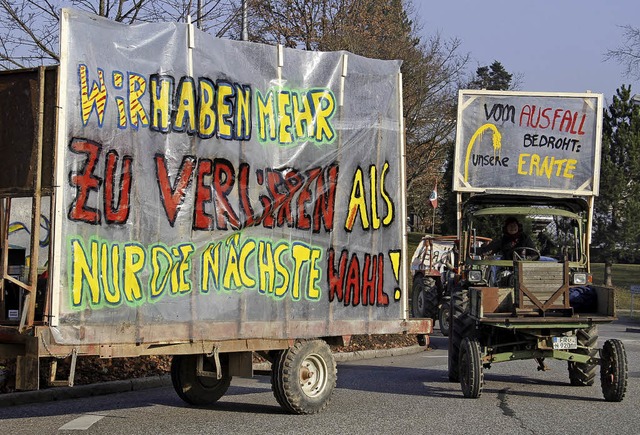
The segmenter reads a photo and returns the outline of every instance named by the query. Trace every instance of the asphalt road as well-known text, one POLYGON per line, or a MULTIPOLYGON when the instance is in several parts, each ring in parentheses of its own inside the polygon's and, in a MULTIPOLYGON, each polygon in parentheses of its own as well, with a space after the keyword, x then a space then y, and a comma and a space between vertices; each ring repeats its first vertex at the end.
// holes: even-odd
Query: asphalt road
POLYGON ((459 384, 447 382, 447 339, 437 334, 431 337, 434 350, 412 354, 339 363, 337 388, 328 409, 319 415, 299 416, 286 414, 278 405, 271 392, 269 376, 257 376, 251 379, 234 378, 228 393, 214 406, 207 408, 191 408, 181 401, 171 387, 165 387, 107 395, 0 408, 3 434, 91 433, 102 434, 184 434, 215 433, 254 434, 264 432, 272 434, 400 434, 423 433, 462 434, 637 434, 640 430, 639 392, 640 362, 640 334, 627 329, 638 326, 619 322, 600 326, 600 343, 609 338, 621 338, 625 344, 629 365, 629 382, 626 397, 622 403, 608 403, 603 400, 598 380, 593 387, 573 387, 569 385, 566 363, 548 360, 549 372, 538 372, 533 360, 497 364, 485 372, 485 388, 479 399, 463 399, 459 384))

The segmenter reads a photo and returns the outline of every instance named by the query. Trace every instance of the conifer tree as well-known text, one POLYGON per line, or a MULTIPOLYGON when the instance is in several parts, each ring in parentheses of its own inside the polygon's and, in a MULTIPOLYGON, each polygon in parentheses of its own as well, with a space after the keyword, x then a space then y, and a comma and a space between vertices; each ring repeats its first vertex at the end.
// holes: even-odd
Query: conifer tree
POLYGON ((510 89, 512 83, 513 75, 507 72, 503 65, 499 61, 495 60, 490 66, 485 66, 479 67, 476 71, 476 78, 471 82, 469 88, 474 89, 501 90, 506 90, 510 89))
POLYGON ((604 113, 600 183, 600 193, 595 202, 595 223, 593 245, 601 249, 605 264, 605 272, 604 279, 605 285, 612 285, 612 264, 619 262, 630 262, 640 259, 640 108, 632 99, 631 87, 622 85, 613 98, 613 102, 604 113))

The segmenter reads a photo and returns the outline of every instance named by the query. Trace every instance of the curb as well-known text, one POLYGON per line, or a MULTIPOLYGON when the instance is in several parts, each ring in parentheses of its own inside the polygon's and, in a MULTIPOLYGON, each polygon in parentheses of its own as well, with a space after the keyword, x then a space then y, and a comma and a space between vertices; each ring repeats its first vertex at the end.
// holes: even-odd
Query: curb
POLYGON ((5 407, 28 404, 56 401, 118 393, 170 386, 171 380, 169 375, 107 382, 69 387, 56 387, 40 390, 9 393, 0 395, 0 407, 5 407))
POLYGON ((634 325, 632 326, 627 326, 624 332, 636 333, 640 333, 640 319, 637 317, 632 317, 629 312, 629 310, 618 310, 618 323, 625 325, 634 325))
MULTIPOLYGON (((152 377, 140 378, 68 387, 53 387, 48 389, 0 394, 0 407, 7 407, 21 405, 56 401, 136 391, 172 386, 170 374, 152 377)), ((411 354, 426 351, 427 347, 415 345, 410 347, 338 353, 333 354, 336 362, 343 362, 411 354)), ((267 362, 254 364, 254 372, 267 371, 271 370, 271 364, 267 362)))

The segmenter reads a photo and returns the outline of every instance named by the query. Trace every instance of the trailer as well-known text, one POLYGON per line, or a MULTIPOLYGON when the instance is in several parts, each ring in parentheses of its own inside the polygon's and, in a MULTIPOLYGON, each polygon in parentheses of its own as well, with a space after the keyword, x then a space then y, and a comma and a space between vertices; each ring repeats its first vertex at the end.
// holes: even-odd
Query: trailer
POLYGON ((622 401, 627 385, 627 361, 623 342, 611 338, 598 348, 598 325, 616 320, 614 289, 593 285, 591 278, 589 248, 591 237, 594 197, 598 194, 602 113, 602 94, 562 94, 465 90, 460 92, 454 182, 458 200, 458 230, 460 237, 460 279, 452 291, 449 354, 449 380, 460 383, 464 397, 476 398, 481 395, 484 382, 483 371, 493 364, 525 359, 535 360, 539 370, 546 370, 545 358, 567 361, 569 384, 577 386, 594 385, 599 365, 602 392, 606 401, 622 401), (495 247, 477 248, 476 236, 492 232, 491 238, 507 245, 502 251, 495 247))
POLYGON ((146 23, 128 26, 66 8, 62 11, 60 65, 0 73, 0 358, 16 358, 16 389, 38 390, 40 366, 51 361, 51 385, 72 385, 76 358, 89 355, 105 358, 172 355, 171 378, 177 394, 190 405, 209 405, 222 398, 234 376, 252 376, 254 352, 272 362, 271 388, 278 403, 288 412, 307 415, 326 409, 336 383, 337 367, 327 343, 344 343, 357 334, 416 334, 425 345, 433 327, 430 319, 410 319, 408 307, 403 127, 400 62, 368 59, 345 52, 314 52, 213 38, 188 23, 146 23), (57 360, 72 359, 68 379, 54 379, 57 360))

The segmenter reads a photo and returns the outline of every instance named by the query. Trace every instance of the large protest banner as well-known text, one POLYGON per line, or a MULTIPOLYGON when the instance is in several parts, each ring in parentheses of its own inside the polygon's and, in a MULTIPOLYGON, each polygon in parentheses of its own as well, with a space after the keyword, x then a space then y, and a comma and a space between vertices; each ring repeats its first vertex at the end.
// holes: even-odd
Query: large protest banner
POLYGON ((464 90, 459 93, 454 184, 454 190, 464 192, 484 191, 488 189, 508 191, 527 191, 544 192, 563 195, 580 195, 589 196, 598 194, 599 172, 594 169, 599 167, 602 121, 603 99, 602 94, 588 93, 550 93, 464 90))
POLYGON ((311 52, 216 38, 181 23, 148 23, 129 26, 64 9, 61 38, 59 135, 56 156, 57 191, 53 266, 55 339, 61 343, 126 342, 335 335, 384 331, 385 320, 404 318, 405 309, 403 254, 404 217, 400 62, 373 60, 341 52, 311 52))

